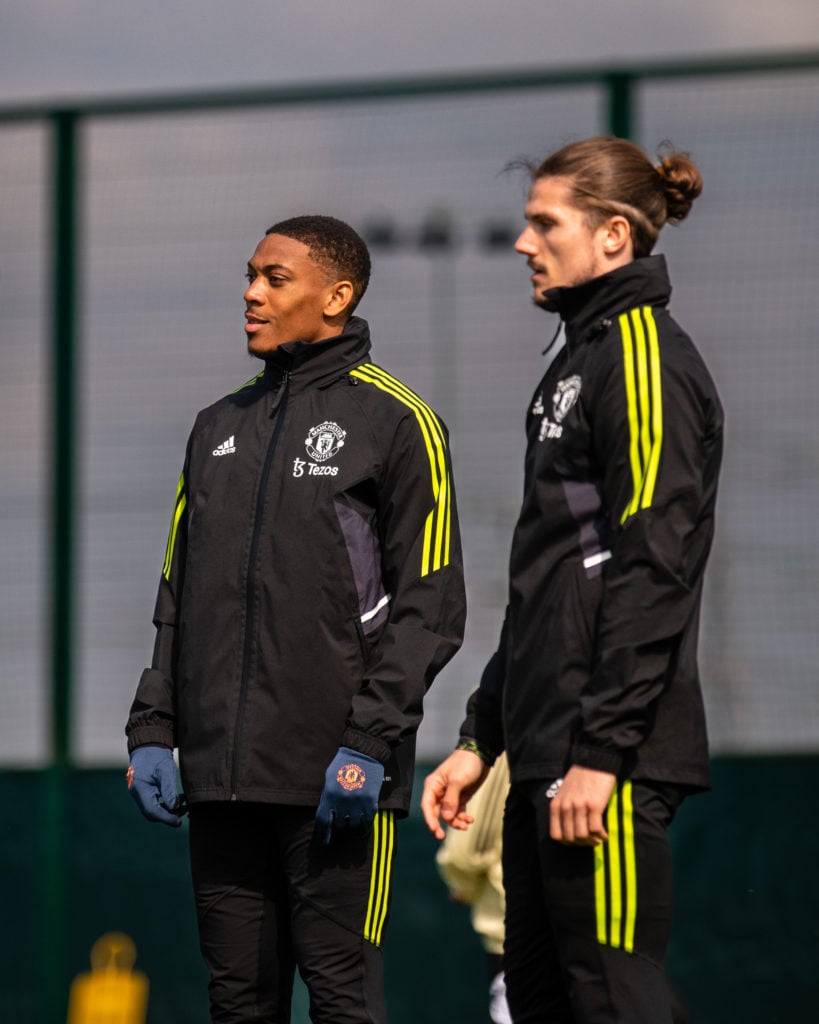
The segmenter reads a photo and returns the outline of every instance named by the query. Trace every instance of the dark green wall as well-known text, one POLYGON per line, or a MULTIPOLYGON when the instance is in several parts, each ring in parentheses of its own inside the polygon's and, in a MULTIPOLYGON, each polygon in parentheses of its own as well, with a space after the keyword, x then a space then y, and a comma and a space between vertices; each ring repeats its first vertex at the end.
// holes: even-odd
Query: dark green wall
MULTIPOLYGON (((714 766, 714 791, 684 804, 673 827, 677 881, 677 922, 669 959, 672 975, 692 1009, 692 1024, 769 1024, 818 1019, 819 1011, 819 827, 816 821, 819 757, 718 759, 714 766)), ((129 933, 138 947, 138 964, 151 980, 148 1024, 200 1024, 207 1020, 206 975, 199 961, 187 863, 186 829, 175 832, 144 822, 126 793, 123 770, 72 772, 68 779, 66 971, 61 981, 67 995, 70 978, 88 969, 91 944, 105 931, 118 930, 129 933)), ((401 825, 387 957, 388 996, 393 1024, 464 1024, 483 1021, 485 980, 481 947, 470 930, 467 909, 449 903, 433 864, 435 842, 426 832, 417 810, 401 825)), ((43 992, 39 968, 59 947, 60 935, 51 934, 39 911, 44 843, 42 832, 43 780, 39 772, 0 773, 0 862, 7 885, 0 945, 0 1020, 35 1022, 43 992)), ((307 1024, 304 993, 297 991, 294 1024, 307 1024)))
POLYGON ((673 830, 677 884, 677 908, 675 930, 669 960, 692 1011, 692 1024, 790 1024, 819 1020, 819 789, 819 757, 794 757, 719 760, 714 763, 712 791, 689 801, 681 810, 673 830))

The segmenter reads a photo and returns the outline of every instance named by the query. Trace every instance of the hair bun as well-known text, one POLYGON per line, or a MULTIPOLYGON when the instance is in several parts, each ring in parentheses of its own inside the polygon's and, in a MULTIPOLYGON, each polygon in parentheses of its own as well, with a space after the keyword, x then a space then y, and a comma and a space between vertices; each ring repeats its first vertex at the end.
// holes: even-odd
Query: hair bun
POLYGON ((684 219, 688 214, 695 199, 701 194, 703 186, 702 177, 697 167, 687 154, 670 149, 663 153, 656 169, 662 180, 667 204, 667 213, 668 221, 676 223, 684 219))

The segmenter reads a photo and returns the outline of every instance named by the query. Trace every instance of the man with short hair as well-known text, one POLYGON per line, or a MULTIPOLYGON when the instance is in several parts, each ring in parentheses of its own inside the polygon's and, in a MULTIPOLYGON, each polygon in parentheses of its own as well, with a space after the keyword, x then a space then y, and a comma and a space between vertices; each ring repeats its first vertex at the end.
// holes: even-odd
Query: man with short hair
POLYGON ((395 818, 408 814, 416 737, 426 689, 461 643, 465 611, 461 554, 446 427, 422 399, 370 359, 369 325, 352 314, 370 279, 367 246, 351 227, 331 217, 303 215, 271 226, 247 265, 245 328, 248 352, 265 363, 259 375, 198 415, 187 446, 154 614, 157 633, 152 666, 142 674, 128 721, 129 788, 146 818, 177 827, 185 810, 177 791, 172 749, 178 747, 184 798, 190 813, 190 853, 202 952, 210 972, 211 1016, 219 1024, 289 1021, 295 966, 308 987, 315 1024, 385 1024, 381 947, 389 912, 395 818))
POLYGON ((703 187, 698 169, 684 154, 667 152, 656 167, 637 146, 622 139, 595 138, 568 145, 532 168, 525 227, 515 246, 530 264, 534 303, 561 315, 567 339, 536 390, 528 412, 524 498, 512 545, 508 607, 499 647, 470 700, 457 749, 426 779, 422 805, 429 829, 443 839, 442 822, 461 830, 473 821, 466 806, 501 750, 507 753, 511 777, 503 834, 503 875, 507 902, 504 965, 510 1010, 515 1024, 669 1024, 686 1019, 670 993, 663 966, 671 922, 672 876, 667 828, 685 795, 709 786, 707 739, 696 657, 703 574, 712 539, 724 419, 716 389, 695 347, 667 312, 670 290, 664 258, 649 255, 662 225, 684 219, 703 187))

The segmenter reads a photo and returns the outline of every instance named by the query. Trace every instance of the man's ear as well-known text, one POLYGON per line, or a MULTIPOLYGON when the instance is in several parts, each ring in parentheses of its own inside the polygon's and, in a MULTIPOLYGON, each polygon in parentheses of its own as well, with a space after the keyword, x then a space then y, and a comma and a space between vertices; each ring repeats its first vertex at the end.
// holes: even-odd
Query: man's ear
POLYGON ((633 257, 633 242, 630 222, 623 216, 618 214, 609 218, 603 226, 603 234, 602 243, 603 251, 608 258, 613 259, 624 256, 633 257))
POLYGON ((354 289, 352 283, 346 280, 341 280, 334 283, 328 291, 324 308, 324 316, 330 319, 335 318, 345 313, 353 299, 354 289))

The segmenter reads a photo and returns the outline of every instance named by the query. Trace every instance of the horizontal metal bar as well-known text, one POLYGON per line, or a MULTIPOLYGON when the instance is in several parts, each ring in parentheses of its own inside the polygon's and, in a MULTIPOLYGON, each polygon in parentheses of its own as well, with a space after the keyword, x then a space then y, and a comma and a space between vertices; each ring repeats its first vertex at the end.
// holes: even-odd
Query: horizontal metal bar
POLYGON ((429 96, 604 84, 614 76, 625 76, 634 80, 819 70, 819 50, 700 59, 680 59, 648 64, 627 64, 559 69, 511 69, 504 71, 433 76, 419 75, 399 78, 313 83, 275 87, 259 87, 135 96, 45 101, 0 108, 0 122, 40 120, 60 115, 97 117, 179 113, 244 107, 407 99, 429 96))

